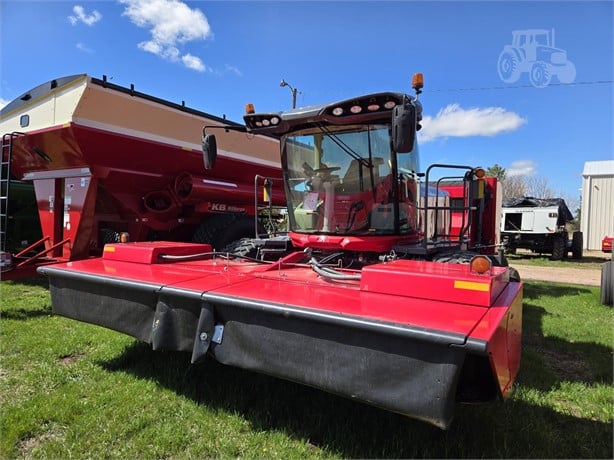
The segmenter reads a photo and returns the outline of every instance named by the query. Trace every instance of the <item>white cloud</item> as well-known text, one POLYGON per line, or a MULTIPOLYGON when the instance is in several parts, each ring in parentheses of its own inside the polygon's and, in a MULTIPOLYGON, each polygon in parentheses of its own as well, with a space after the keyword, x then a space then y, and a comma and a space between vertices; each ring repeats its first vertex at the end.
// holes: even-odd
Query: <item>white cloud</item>
POLYGON ((90 53, 92 52, 92 50, 82 43, 77 43, 76 46, 77 49, 83 52, 90 53))
POLYGON ((185 66, 189 68, 197 71, 202 72, 206 70, 205 66, 201 59, 188 53, 189 54, 183 55, 181 59, 185 66))
POLYGON ((242 77, 243 75, 243 74, 238 67, 232 65, 226 64, 225 69, 226 67, 226 71, 234 74, 237 76, 242 77))
POLYGON ((101 13, 94 9, 91 14, 86 14, 85 9, 79 5, 75 5, 73 8, 74 15, 68 16, 68 19, 72 25, 76 25, 79 21, 89 26, 91 26, 102 19, 101 13))
POLYGON ((458 104, 451 104, 439 111, 435 117, 425 116, 422 122, 423 128, 420 132, 420 138, 423 143, 439 138, 445 137, 494 136, 502 133, 514 131, 527 121, 517 114, 500 107, 489 107, 464 109, 458 104))
POLYGON ((523 176, 532 176, 536 174, 536 171, 538 164, 531 160, 519 160, 512 162, 506 170, 506 177, 523 176))
POLYGON ((212 32, 206 17, 200 10, 191 8, 179 0, 120 0, 126 7, 123 13, 138 27, 150 29, 151 39, 138 44, 139 48, 173 62, 181 62, 188 68, 199 71, 204 71, 206 67, 200 58, 188 53, 181 55, 179 45, 198 40, 206 40, 212 36, 212 32))
POLYGON ((160 55, 163 53, 163 49, 158 43, 151 41, 147 41, 149 42, 142 42, 138 44, 138 47, 145 51, 155 54, 160 55))
POLYGON ((6 100, 2 98, 0 98, 0 109, 4 108, 5 106, 11 102, 11 101, 6 100))

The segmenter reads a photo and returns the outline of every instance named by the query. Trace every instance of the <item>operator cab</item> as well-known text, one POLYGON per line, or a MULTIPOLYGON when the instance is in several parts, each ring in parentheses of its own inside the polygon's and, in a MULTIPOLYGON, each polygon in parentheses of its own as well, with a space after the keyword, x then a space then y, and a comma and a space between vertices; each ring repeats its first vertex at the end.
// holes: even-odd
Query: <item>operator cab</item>
MULTIPOLYGON (((420 73, 413 80, 416 97, 398 93, 378 93, 336 103, 305 107, 277 113, 255 113, 250 103, 246 108, 245 123, 247 132, 280 136, 281 157, 291 237, 294 246, 322 249, 379 252, 388 252, 398 243, 411 244, 421 239, 418 223, 418 205, 419 197, 417 132, 422 116, 422 109, 417 97, 423 84, 420 73)), ((205 167, 215 161, 215 137, 206 134, 203 138, 205 167)))
POLYGON ((416 98, 396 93, 379 93, 337 103, 296 109, 287 112, 267 114, 248 113, 244 118, 248 131, 281 135, 281 157, 292 242, 295 246, 325 249, 340 249, 372 251, 388 251, 401 240, 418 241, 417 206, 419 189, 418 180, 418 152, 416 137, 418 123, 421 118, 421 107, 416 98))

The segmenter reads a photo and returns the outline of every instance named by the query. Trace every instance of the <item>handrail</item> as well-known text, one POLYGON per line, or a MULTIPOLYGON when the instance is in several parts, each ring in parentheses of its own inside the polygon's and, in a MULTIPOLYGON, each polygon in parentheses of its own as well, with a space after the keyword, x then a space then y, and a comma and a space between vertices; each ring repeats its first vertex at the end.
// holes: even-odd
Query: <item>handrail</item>
MULTIPOLYGON (((254 180, 254 218, 255 234, 258 239, 261 236, 258 231, 258 210, 261 206, 259 205, 258 194, 259 196, 258 183, 259 179, 264 179, 265 183, 267 181, 275 182, 276 181, 283 183, 283 179, 263 176, 256 174, 254 180)), ((271 209, 284 209, 284 206, 273 206, 272 187, 271 192, 269 198, 269 203, 261 208, 265 208, 269 209, 269 219, 271 219, 271 209)))
POLYGON ((26 253, 49 240, 51 238, 48 236, 46 236, 24 249, 14 256, 15 257, 21 257, 25 255, 25 253, 26 253))
MULTIPOLYGON (((29 263, 40 258, 44 255, 65 244, 70 242, 70 237, 63 240, 40 252, 29 258, 24 261, 20 262, 15 268, 19 268, 29 263)), ((48 240, 50 238, 47 236, 38 242, 33 245, 34 247, 44 241, 48 240)), ((18 254, 24 253, 27 249, 22 251, 18 254)), ((19 255, 15 256, 16 257, 19 255)))
MULTIPOLYGON (((474 169, 470 166, 462 165, 436 164, 428 166, 425 176, 425 188, 424 213, 425 217, 424 222, 424 237, 422 243, 425 249, 428 247, 428 212, 430 208, 428 201, 428 189, 430 182, 429 176, 433 168, 450 169, 460 169, 468 172, 474 169)), ((463 214, 463 225, 458 236, 459 244, 462 244, 463 235, 468 231, 471 224, 471 219, 470 204, 471 198, 469 189, 467 190, 468 181, 463 176, 463 189, 464 187, 463 197, 465 201, 464 211, 467 211, 467 221, 465 226, 465 217, 463 214)), ((434 220, 435 225, 433 241, 437 240, 437 231, 438 209, 447 209, 451 210, 451 206, 444 207, 438 205, 439 188, 437 185, 437 192, 434 206, 432 208, 435 212, 434 220)), ((443 178, 441 178, 436 182, 438 186, 443 178)))

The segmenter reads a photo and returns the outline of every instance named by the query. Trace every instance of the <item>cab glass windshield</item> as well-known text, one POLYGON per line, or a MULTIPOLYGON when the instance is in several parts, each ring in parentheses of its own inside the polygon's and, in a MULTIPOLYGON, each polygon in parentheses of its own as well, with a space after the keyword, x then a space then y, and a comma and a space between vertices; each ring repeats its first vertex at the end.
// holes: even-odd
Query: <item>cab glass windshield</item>
POLYGON ((289 213, 292 230, 300 233, 365 234, 389 234, 392 230, 392 192, 393 184, 390 142, 390 126, 374 124, 336 127, 314 128, 294 133, 283 138, 284 150, 282 159, 286 167, 285 184, 287 191, 289 213), (373 217, 373 211, 377 207, 378 217, 373 217))

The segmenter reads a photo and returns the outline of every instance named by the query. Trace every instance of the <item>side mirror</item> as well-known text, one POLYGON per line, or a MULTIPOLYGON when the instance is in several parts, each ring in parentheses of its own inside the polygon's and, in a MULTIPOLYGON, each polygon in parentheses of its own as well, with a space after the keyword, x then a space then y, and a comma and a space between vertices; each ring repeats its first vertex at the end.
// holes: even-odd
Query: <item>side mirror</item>
POLYGON ((416 108, 412 103, 408 102, 395 106, 392 115, 392 142, 394 151, 398 153, 409 153, 413 150, 416 133, 416 126, 417 122, 416 115, 416 108))
POLYGON ((204 167, 207 171, 214 168, 217 155, 217 145, 215 135, 211 134, 203 136, 202 142, 203 158, 204 167))

